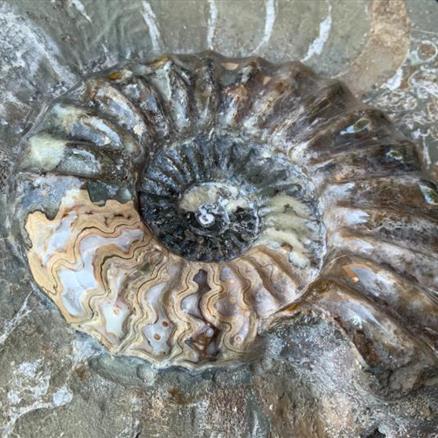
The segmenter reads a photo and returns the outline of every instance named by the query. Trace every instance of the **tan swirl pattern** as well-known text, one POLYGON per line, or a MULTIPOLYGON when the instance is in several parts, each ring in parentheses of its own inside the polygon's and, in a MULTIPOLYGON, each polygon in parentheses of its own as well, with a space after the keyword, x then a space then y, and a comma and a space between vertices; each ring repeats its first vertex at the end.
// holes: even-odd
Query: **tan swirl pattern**
POLYGON ((219 354, 221 361, 234 360, 247 354, 257 335, 282 308, 298 300, 302 294, 303 274, 288 261, 289 246, 274 250, 261 243, 237 259, 220 263, 192 262, 173 254, 163 247, 143 224, 132 202, 124 204, 111 200, 101 207, 92 203, 86 191, 72 190, 65 195, 55 218, 51 220, 39 211, 29 215, 26 227, 32 246, 27 255, 34 279, 58 306, 65 318, 80 330, 94 334, 110 351, 143 357, 154 362, 162 362, 190 366, 208 360, 216 360, 219 354))

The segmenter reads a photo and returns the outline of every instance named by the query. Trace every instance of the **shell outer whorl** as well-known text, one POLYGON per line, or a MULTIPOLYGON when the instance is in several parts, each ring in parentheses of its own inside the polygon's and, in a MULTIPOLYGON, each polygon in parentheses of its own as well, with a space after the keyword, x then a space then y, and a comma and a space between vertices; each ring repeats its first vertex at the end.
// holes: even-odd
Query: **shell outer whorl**
POLYGON ((144 358, 160 366, 179 365, 190 368, 219 365, 242 360, 254 350, 259 335, 279 319, 312 308, 341 327, 365 365, 371 369, 395 372, 421 360, 418 373, 430 372, 436 364, 438 241, 438 197, 434 183, 422 179, 415 146, 399 135, 386 117, 358 102, 343 84, 318 77, 299 63, 274 65, 257 58, 231 59, 209 52, 190 56, 166 56, 149 63, 128 65, 87 79, 75 89, 53 103, 24 142, 23 155, 19 167, 12 211, 34 281, 55 303, 66 320, 76 328, 95 337, 114 353, 144 358))

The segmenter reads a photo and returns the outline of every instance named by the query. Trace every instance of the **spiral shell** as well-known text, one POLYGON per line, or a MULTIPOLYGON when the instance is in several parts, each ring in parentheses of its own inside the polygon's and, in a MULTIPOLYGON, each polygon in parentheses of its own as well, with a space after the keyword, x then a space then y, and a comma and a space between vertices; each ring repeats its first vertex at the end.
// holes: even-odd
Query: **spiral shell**
POLYGON ((299 63, 273 65, 260 58, 230 59, 208 51, 199 55, 165 56, 149 63, 127 65, 89 78, 50 106, 25 141, 14 194, 14 215, 33 278, 75 328, 94 336, 112 352, 144 358, 160 366, 177 365, 193 368, 241 360, 254 352, 258 337, 279 319, 310 310, 334 321, 351 341, 364 363, 372 368, 391 372, 419 362, 420 373, 428 372, 436 366, 438 263, 438 196, 435 185, 422 177, 415 146, 397 133, 384 114, 357 101, 342 83, 322 79, 299 63))

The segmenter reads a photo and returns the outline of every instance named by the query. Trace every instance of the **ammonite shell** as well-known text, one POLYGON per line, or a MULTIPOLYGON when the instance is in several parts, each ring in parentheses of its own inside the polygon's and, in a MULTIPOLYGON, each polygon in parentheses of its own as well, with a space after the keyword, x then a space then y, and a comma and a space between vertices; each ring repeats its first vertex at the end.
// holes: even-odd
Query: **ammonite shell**
POLYGON ((433 183, 422 178, 415 146, 397 133, 384 114, 357 101, 342 83, 322 79, 299 63, 273 65, 259 58, 230 59, 211 52, 190 56, 165 56, 150 63, 132 64, 91 77, 52 104, 26 139, 17 177, 15 219, 34 280, 75 328, 97 337, 111 352, 144 358, 161 366, 200 367, 240 360, 254 352, 257 338, 278 319, 309 311, 333 320, 351 340, 364 364, 389 373, 415 363, 426 373, 436 366, 438 262, 438 195, 433 183))

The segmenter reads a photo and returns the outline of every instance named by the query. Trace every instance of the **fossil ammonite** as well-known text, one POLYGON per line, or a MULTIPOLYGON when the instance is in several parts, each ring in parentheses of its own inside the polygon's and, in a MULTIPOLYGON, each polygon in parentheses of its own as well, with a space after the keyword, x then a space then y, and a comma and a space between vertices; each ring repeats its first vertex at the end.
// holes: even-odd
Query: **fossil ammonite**
POLYGON ((197 55, 164 56, 152 62, 129 64, 91 77, 57 100, 41 115, 38 124, 25 139, 13 193, 14 223, 35 282, 58 307, 64 318, 78 330, 93 335, 113 353, 144 358, 160 366, 177 365, 194 368, 242 360, 254 350, 258 337, 280 318, 291 317, 298 312, 312 312, 332 320, 349 338, 366 366, 392 371, 418 362, 426 373, 436 366, 438 263, 438 197, 435 185, 422 176, 415 146, 400 135, 382 113, 357 101, 341 82, 321 78, 299 63, 272 64, 260 58, 229 59, 208 51, 197 55))

